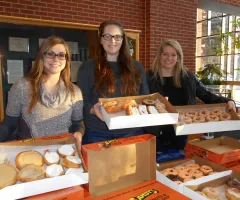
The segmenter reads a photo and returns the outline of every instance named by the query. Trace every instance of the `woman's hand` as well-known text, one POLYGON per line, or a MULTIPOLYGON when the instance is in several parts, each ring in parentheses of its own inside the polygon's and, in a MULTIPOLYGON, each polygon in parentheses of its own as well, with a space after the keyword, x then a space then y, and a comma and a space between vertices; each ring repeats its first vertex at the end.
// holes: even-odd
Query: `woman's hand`
POLYGON ((104 121, 100 108, 101 107, 101 103, 99 102, 97 103, 91 108, 90 113, 97 116, 100 120, 104 121))
POLYGON ((229 101, 227 102, 228 106, 229 111, 230 110, 234 110, 236 113, 236 109, 234 101, 229 101))
POLYGON ((75 132, 73 135, 73 137, 76 139, 77 143, 78 147, 79 145, 79 149, 81 149, 82 143, 82 134, 79 132, 75 132))

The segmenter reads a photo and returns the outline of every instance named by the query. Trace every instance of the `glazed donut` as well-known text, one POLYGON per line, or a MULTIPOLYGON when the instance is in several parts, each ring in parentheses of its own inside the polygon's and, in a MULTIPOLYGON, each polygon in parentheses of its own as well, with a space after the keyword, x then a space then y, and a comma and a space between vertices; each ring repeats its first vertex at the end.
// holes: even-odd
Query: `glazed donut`
POLYGON ((219 109, 214 109, 209 113, 212 115, 217 115, 218 116, 222 114, 222 111, 219 109))
POLYGON ((226 182, 226 184, 227 186, 232 188, 236 188, 240 190, 240 182, 232 180, 230 180, 226 182))
POLYGON ((191 117, 192 118, 196 116, 198 116, 198 112, 192 111, 188 111, 190 112, 186 112, 185 114, 187 117, 191 117))
POLYGON ((198 191, 197 191, 196 190, 197 193, 205 197, 207 196, 202 192, 198 191))
POLYGON ((225 194, 227 198, 227 199, 232 200, 239 200, 240 198, 240 190, 236 188, 228 188, 225 190, 225 194))
POLYGON ((193 123, 201 123, 205 122, 205 118, 202 116, 196 116, 192 118, 193 123))
POLYGON ((173 168, 168 168, 162 171, 162 173, 163 175, 172 180, 175 180, 177 178, 178 172, 173 168))
POLYGON ((146 99, 142 101, 142 104, 148 106, 154 106, 155 105, 155 101, 154 100, 146 99))
POLYGON ((211 115, 213 114, 206 116, 206 121, 209 122, 219 121, 219 117, 216 115, 211 115))
POLYGON ((211 112, 206 109, 202 109, 204 110, 200 110, 199 115, 200 116, 206 117, 206 116, 210 114, 210 113, 211 112))
POLYGON ((197 164, 189 164, 185 165, 186 169, 192 170, 196 170, 200 169, 200 166, 197 164))
POLYGON ((225 112, 220 115, 220 120, 223 121, 227 120, 231 120, 231 115, 225 112))
POLYGON ((115 106, 120 102, 116 101, 107 101, 109 102, 104 102, 103 105, 104 108, 107 107, 115 106))
POLYGON ((199 170, 193 170, 192 173, 192 178, 195 179, 203 177, 203 172, 199 170))
POLYGON ((218 191, 214 188, 210 187, 207 187, 202 190, 202 191, 206 196, 209 200, 210 199, 218 200, 220 195, 218 191))
POLYGON ((191 124, 192 123, 192 119, 189 117, 185 117, 187 116, 183 117, 180 119, 180 124, 179 122, 180 125, 187 124, 191 124))
POLYGON ((213 172, 213 170, 210 166, 204 165, 202 166, 201 166, 200 170, 202 171, 205 176, 211 174, 209 173, 213 172))
POLYGON ((183 181, 188 178, 192 178, 191 174, 185 170, 184 170, 180 172, 179 171, 178 178, 179 176, 179 180, 183 181))

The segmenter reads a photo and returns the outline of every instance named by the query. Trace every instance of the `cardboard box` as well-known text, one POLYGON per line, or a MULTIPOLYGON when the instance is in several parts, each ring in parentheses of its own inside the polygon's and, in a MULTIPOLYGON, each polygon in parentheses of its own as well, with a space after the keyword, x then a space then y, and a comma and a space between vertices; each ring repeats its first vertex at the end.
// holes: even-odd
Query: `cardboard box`
POLYGON ((61 200, 65 199, 70 200, 82 200, 84 196, 84 189, 80 186, 76 186, 72 187, 64 189, 51 192, 50 192, 43 194, 38 195, 27 198, 24 200, 61 200))
POLYGON ((239 140, 229 137, 223 136, 218 138, 208 140, 198 141, 200 140, 192 141, 191 141, 186 144, 185 153, 186 157, 189 158, 193 156, 193 155, 197 155, 201 157, 209 160, 219 164, 224 164, 232 162, 237 161, 240 159, 240 144, 239 140))
POLYGON ((190 199, 181 194, 162 184, 155 180, 151 180, 125 189, 120 190, 114 193, 109 194, 102 197, 94 198, 94 200, 108 200, 112 199, 117 200, 138 200, 142 199, 151 200, 163 199, 172 200, 188 200, 190 199))
POLYGON ((220 200, 227 200, 226 196, 225 195, 226 185, 225 183, 229 180, 235 180, 240 181, 240 174, 238 174, 234 172, 228 171, 228 173, 224 176, 217 179, 212 180, 207 182, 201 183, 197 183, 196 181, 193 185, 192 183, 186 184, 184 186, 184 195, 185 195, 192 199, 203 200, 209 200, 195 192, 196 191, 200 191, 204 188, 207 187, 211 187, 216 188, 216 189, 220 194, 220 200))
POLYGON ((89 191, 92 196, 97 197, 103 195, 147 181, 156 179, 156 137, 150 134, 143 134, 145 135, 136 136, 125 138, 117 139, 112 141, 102 142, 84 145, 82 147, 82 154, 89 172, 89 191))
MULTIPOLYGON (((201 133, 218 132, 222 131, 239 130, 240 124, 240 120, 236 112, 232 110, 228 113, 231 115, 231 120, 225 121, 210 122, 200 123, 196 123, 181 125, 182 126, 175 125, 176 136, 177 135, 185 135, 201 133)), ((220 104, 203 104, 197 105, 181 106, 177 106, 175 107, 178 112, 182 112, 195 111, 199 112, 200 110, 205 109, 211 110, 214 109, 220 109, 225 112, 228 112, 228 106, 225 102, 220 104)))
MULTIPOLYGON (((0 198, 5 200, 10 199, 19 199, 27 197, 45 193, 75 186, 87 183, 84 179, 84 173, 82 178, 73 174, 67 174, 69 175, 64 175, 52 178, 46 178, 41 180, 30 182, 23 183, 19 182, 14 185, 6 187, 0 190, 0 198)), ((0 160, 8 160, 15 167, 15 159, 17 154, 23 151, 28 150, 35 150, 39 152, 43 155, 46 149, 50 149, 52 151, 56 151, 61 145, 66 144, 70 144, 75 145, 75 140, 71 137, 65 137, 68 135, 56 135, 58 136, 42 137, 43 138, 25 140, 3 143, 0 144, 0 160)), ((62 194, 66 195, 62 190, 62 194)), ((81 192, 78 194, 81 195, 81 192)), ((80 153, 79 151, 76 152, 80 153)))
POLYGON ((117 98, 100 98, 99 101, 101 102, 105 102, 117 100, 136 100, 137 103, 141 103, 143 99, 150 99, 154 100, 158 99, 163 103, 166 105, 166 110, 167 108, 168 113, 142 115, 134 116, 126 116, 125 111, 114 113, 111 114, 107 113, 103 107, 101 107, 101 111, 105 122, 110 130, 115 129, 129 128, 136 127, 142 127, 158 125, 170 124, 174 124, 178 123, 178 113, 177 113, 175 108, 162 96, 158 93, 154 93, 156 94, 137 96, 133 96, 117 98))
POLYGON ((228 169, 222 166, 207 160, 202 158, 198 156, 195 156, 191 159, 184 159, 176 161, 172 161, 164 163, 160 163, 158 168, 156 169, 160 172, 157 173, 157 180, 167 186, 181 193, 183 193, 183 185, 189 182, 179 185, 174 182, 165 176, 159 171, 161 171, 168 168, 173 168, 177 166, 183 166, 187 164, 190 164, 195 163, 201 165, 199 166, 206 165, 212 167, 215 172, 220 172, 212 175, 204 176, 201 178, 196 179, 190 182, 199 181, 204 182, 207 180, 211 179, 215 179, 221 177, 225 175, 225 171, 229 170, 228 169))

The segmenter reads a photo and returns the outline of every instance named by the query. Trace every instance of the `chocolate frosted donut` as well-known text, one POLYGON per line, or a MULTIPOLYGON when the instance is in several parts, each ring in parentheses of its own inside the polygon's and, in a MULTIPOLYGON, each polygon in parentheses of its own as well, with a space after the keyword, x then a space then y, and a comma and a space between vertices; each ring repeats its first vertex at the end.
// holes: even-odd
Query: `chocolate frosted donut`
POLYGON ((226 182, 227 186, 234 188, 240 189, 240 182, 232 180, 230 180, 226 182))

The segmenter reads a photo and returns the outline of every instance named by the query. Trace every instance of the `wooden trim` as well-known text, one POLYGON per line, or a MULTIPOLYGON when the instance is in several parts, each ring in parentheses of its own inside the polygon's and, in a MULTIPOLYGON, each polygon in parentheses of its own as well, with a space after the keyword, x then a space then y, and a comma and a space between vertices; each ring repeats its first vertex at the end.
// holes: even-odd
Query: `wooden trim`
POLYGON ((3 94, 2 79, 2 68, 3 70, 2 66, 3 68, 2 63, 2 56, 0 52, 0 122, 3 121, 4 117, 4 111, 3 98, 3 94))
POLYGON ((222 84, 220 85, 240 85, 240 81, 224 81, 220 83, 222 84))

